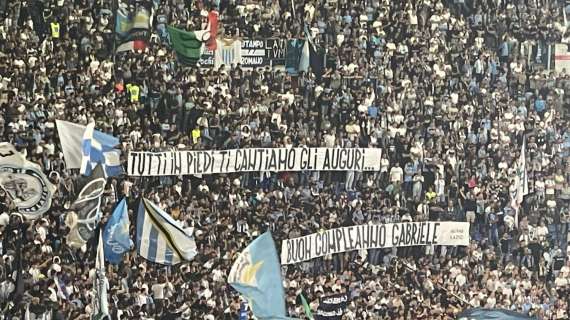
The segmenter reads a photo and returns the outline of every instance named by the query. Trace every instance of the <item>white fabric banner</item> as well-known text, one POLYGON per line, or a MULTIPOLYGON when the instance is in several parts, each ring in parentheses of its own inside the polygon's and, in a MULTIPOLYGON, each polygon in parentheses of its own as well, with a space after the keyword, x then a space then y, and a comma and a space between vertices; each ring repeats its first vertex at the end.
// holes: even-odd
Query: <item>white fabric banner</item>
POLYGON ((570 75, 570 50, 568 50, 568 44, 555 44, 555 51, 554 56, 555 64, 554 62, 555 67, 555 71, 561 73, 564 69, 568 75, 569 73, 570 75))
POLYGON ((259 171, 281 172, 286 171, 380 171, 381 149, 377 148, 248 148, 243 149, 200 151, 141 152, 130 152, 128 156, 128 163, 127 174, 133 176, 153 176, 186 175, 259 171))
POLYGON ((284 240, 282 244, 281 255, 281 264, 292 264, 331 254, 339 253, 356 250, 382 248, 433 245, 467 246, 469 242, 469 223, 465 222, 404 222, 400 223, 360 225, 333 229, 296 238, 284 240))

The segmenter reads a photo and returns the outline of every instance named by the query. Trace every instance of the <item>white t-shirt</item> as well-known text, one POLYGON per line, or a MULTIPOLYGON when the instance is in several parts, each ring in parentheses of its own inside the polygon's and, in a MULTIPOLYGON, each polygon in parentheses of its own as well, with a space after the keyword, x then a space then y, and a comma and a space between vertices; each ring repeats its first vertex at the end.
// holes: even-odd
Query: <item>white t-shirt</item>
POLYGON ((390 171, 390 181, 393 182, 401 182, 403 178, 403 169, 400 167, 392 167, 390 171))
POLYGON ((544 191, 545 187, 545 186, 544 182, 540 180, 536 180, 535 183, 535 189, 538 191, 544 191))
POLYGON ((548 228, 545 226, 540 226, 536 228, 536 234, 539 240, 541 240, 541 241, 545 239, 546 235, 548 235, 548 228))
POLYGON ((381 159, 381 166, 380 171, 383 172, 388 172, 389 160, 385 158, 381 159))
POLYGON ((164 284, 153 284, 151 288, 154 300, 155 299, 164 299, 167 286, 167 283, 162 283, 164 284))
POLYGON ((551 195, 553 195, 555 192, 555 183, 553 179, 548 179, 545 181, 546 193, 546 194, 551 195))
POLYGON ((129 181, 124 181, 123 184, 123 194, 124 192, 125 196, 129 196, 130 192, 130 188, 132 187, 133 183, 129 181))
POLYGON ((360 133, 360 126, 357 124, 350 124, 345 126, 345 129, 350 139, 358 136, 360 133))
POLYGON ((416 14, 411 10, 408 11, 409 20, 409 24, 412 25, 417 25, 418 23, 418 19, 416 14))
POLYGON ((566 286, 568 283, 568 279, 560 276, 555 279, 555 284, 558 288, 566 286))
POLYGON ((455 282, 458 284, 456 285, 463 286, 466 282, 467 280, 465 275, 461 274, 460 274, 456 277, 455 282))
POLYGON ((54 155, 55 151, 55 145, 52 143, 48 143, 44 145, 45 150, 46 150, 48 155, 54 155))
POLYGON ((334 147, 336 139, 334 134, 326 134, 325 133, 324 138, 325 147, 334 147))
POLYGON ((445 180, 441 179, 437 179, 435 182, 435 189, 438 196, 444 195, 445 191, 445 180))

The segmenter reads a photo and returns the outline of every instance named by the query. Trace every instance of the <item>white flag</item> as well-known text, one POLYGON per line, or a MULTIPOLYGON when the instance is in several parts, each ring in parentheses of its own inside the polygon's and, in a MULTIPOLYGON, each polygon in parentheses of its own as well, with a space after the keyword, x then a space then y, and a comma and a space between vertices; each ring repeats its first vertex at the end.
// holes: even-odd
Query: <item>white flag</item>
POLYGON ((56 120, 56 124, 61 145, 64 156, 66 167, 70 169, 81 168, 82 158, 81 146, 86 126, 60 120, 56 120))

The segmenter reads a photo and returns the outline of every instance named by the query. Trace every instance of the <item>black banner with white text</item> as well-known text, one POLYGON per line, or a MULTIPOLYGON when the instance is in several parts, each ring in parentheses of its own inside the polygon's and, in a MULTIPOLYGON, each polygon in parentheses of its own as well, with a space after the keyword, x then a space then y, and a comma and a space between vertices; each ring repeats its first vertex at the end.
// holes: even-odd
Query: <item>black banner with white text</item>
POLYGON ((320 298, 319 305, 315 314, 314 315, 314 320, 341 320, 348 303, 348 294, 336 294, 334 295, 328 296, 320 298))

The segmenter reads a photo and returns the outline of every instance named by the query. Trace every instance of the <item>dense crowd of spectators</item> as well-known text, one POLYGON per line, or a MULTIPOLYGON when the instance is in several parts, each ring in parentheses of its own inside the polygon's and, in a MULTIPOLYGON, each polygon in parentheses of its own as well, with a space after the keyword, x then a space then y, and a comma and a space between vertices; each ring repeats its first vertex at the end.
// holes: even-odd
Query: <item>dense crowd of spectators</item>
POLYGON ((548 319, 569 319, 570 263, 567 258, 570 189, 569 132, 570 73, 555 71, 552 46, 566 40, 566 2, 551 0, 515 1, 506 0, 304 1, 192 1, 170 0, 154 1, 153 32, 147 50, 113 55, 113 2, 108 0, 21 0, 0 2, 0 140, 14 144, 30 160, 39 163, 57 187, 51 210, 41 219, 22 222, 6 195, 1 196, 0 314, 6 319, 22 319, 27 308, 32 320, 50 314, 53 319, 85 319, 90 316, 95 242, 77 251, 66 245, 65 213, 76 194, 77 170, 66 169, 55 127, 55 118, 85 124, 95 121, 97 129, 120 137, 124 160, 129 150, 182 150, 293 146, 374 147, 383 148, 380 172, 263 172, 174 177, 117 177, 109 179, 102 206, 104 224, 117 200, 128 197, 133 239, 137 197, 143 195, 195 230, 199 253, 193 261, 170 268, 150 263, 130 251, 119 266, 107 265, 112 319, 237 319, 241 298, 225 281, 235 257, 253 238, 270 229, 279 246, 281 240, 341 226, 402 221, 470 221, 471 245, 467 247, 434 246, 352 252, 334 255, 282 267, 290 317, 305 317, 297 295, 302 292, 316 311, 319 297, 341 291, 350 295, 345 319, 447 319, 470 307, 503 308, 548 319), (277 66, 246 70, 236 65, 213 69, 181 66, 162 35, 166 23, 199 30, 204 18, 202 11, 217 7, 221 16, 218 38, 304 38, 303 25, 320 30, 314 41, 326 50, 326 70, 321 82, 310 72, 293 77, 277 66), (516 221, 509 193, 524 140, 530 188, 516 221), (59 22, 60 37, 36 31, 31 18, 42 11, 47 23, 59 22), (15 300, 17 268, 24 268, 24 298, 15 300), (16 239, 24 232, 22 266, 16 264, 16 239), (131 83, 141 87, 136 98, 126 88, 131 83))

